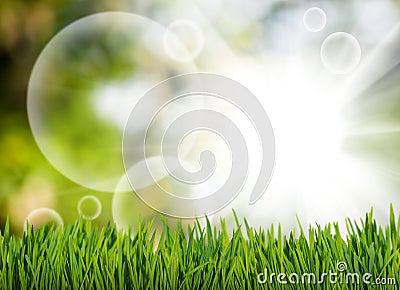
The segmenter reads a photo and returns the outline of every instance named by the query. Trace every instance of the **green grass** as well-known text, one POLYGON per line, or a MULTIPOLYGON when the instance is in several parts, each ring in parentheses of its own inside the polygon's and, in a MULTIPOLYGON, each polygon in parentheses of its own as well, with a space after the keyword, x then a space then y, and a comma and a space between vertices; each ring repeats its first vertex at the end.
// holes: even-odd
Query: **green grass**
POLYGON ((348 233, 345 237, 340 233, 338 225, 334 224, 323 227, 311 227, 305 232, 301 227, 297 235, 294 231, 287 236, 282 235, 280 226, 276 230, 272 226, 266 231, 250 227, 245 220, 241 226, 236 218, 237 228, 231 233, 227 232, 224 221, 221 221, 220 231, 211 226, 209 221, 203 229, 199 223, 190 228, 183 230, 181 225, 174 233, 166 224, 160 236, 156 235, 151 224, 141 224, 135 234, 118 232, 112 224, 102 228, 95 227, 88 221, 79 220, 73 225, 64 226, 63 228, 43 227, 36 231, 29 229, 21 239, 10 235, 8 224, 0 236, 0 289, 153 289, 252 289, 256 288, 279 289, 398 289, 400 281, 400 217, 396 218, 391 206, 389 224, 384 228, 377 226, 371 211, 360 223, 346 221, 348 233), (307 280, 302 284, 279 284, 276 278, 261 285, 257 279, 258 274, 267 272, 268 280, 271 273, 283 273, 295 279, 294 273, 301 277, 305 273, 314 273, 318 279, 323 273, 331 271, 339 273, 336 268, 338 262, 346 262, 347 270, 342 273, 372 274, 371 282, 381 278, 394 278, 395 285, 383 286, 339 282, 332 285, 327 277, 322 284, 309 284, 307 280))

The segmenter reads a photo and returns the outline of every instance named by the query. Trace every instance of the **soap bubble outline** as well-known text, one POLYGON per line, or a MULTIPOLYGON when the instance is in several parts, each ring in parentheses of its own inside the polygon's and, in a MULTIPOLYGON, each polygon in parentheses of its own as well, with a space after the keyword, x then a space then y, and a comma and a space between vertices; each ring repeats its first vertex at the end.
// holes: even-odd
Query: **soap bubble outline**
MULTIPOLYGON (((25 219, 23 227, 25 232, 27 231, 29 226, 30 227, 35 226, 34 224, 30 222, 31 221, 29 220, 38 215, 45 214, 53 217, 55 219, 53 219, 48 222, 55 221, 58 227, 62 227, 64 224, 63 220, 60 214, 55 210, 51 208, 43 207, 31 211, 25 219)), ((39 225, 39 227, 41 226, 43 225, 39 225)), ((48 223, 43 224, 44 225, 48 223)))
POLYGON ((359 42, 357 38, 351 34, 346 32, 341 31, 332 33, 325 38, 321 46, 320 53, 321 62, 327 70, 335 74, 342 75, 347 74, 353 72, 357 68, 361 61, 362 54, 362 50, 359 42), (352 60, 351 64, 350 64, 345 67, 341 68, 337 68, 336 65, 331 62, 324 54, 325 50, 326 50, 328 45, 330 45, 330 42, 337 41, 344 41, 338 38, 345 38, 352 46, 353 52, 357 56, 352 60))
POLYGON ((204 45, 204 36, 202 31, 196 23, 190 20, 184 19, 174 20, 167 28, 163 36, 163 43, 164 49, 167 55, 172 59, 176 61, 184 62, 188 62, 193 60, 200 54, 203 49, 204 45), (185 45, 185 41, 180 39, 178 35, 172 31, 173 29, 183 27, 183 26, 192 31, 195 36, 196 42, 197 42, 194 50, 188 49, 185 45), (177 45, 185 52, 186 56, 178 55, 171 45, 171 40, 175 43, 172 45, 177 45))
POLYGON ((146 152, 146 140, 151 122, 161 107, 178 99, 195 94, 202 94, 222 99, 234 105, 248 117, 258 135, 262 151, 262 162, 258 178, 249 199, 249 204, 253 204, 259 200, 266 190, 273 174, 275 163, 275 138, 272 126, 268 116, 258 99, 244 86, 238 82, 221 75, 209 73, 190 73, 172 77, 157 84, 144 95, 135 106, 131 113, 125 128, 123 142, 123 158, 127 176, 132 188, 142 201, 155 210, 165 215, 180 218, 191 218, 213 214, 221 210, 234 200, 241 191, 247 181, 248 167, 248 149, 242 133, 233 120, 226 116, 211 109, 193 109, 175 119, 165 131, 161 148, 169 148, 170 151, 162 151, 162 157, 168 167, 172 168, 182 176, 186 183, 191 183, 193 178, 199 178, 194 181, 204 180, 203 175, 208 175, 215 165, 215 157, 211 151, 205 150, 200 154, 201 168, 198 172, 188 172, 182 168, 175 146, 179 146, 180 138, 190 131, 203 129, 214 130, 228 140, 227 144, 231 151, 232 160, 231 175, 221 189, 205 197, 197 198, 183 198, 172 195, 166 190, 159 186, 149 194, 143 194, 135 185, 137 177, 130 174, 129 169, 136 164, 141 165, 142 178, 151 178, 151 173, 146 162, 139 163, 149 157, 146 152), (133 136, 130 129, 138 124, 147 129, 142 132, 143 136, 133 136), (154 99, 159 99, 160 93, 164 98, 164 103, 155 105, 154 99), (172 146, 165 147, 165 143, 172 146))
POLYGON ((93 220, 99 217, 102 211, 102 204, 100 200, 96 196, 92 195, 86 195, 79 200, 77 207, 78 212, 81 217, 85 219, 93 220), (90 215, 86 215, 81 208, 83 203, 89 200, 94 201, 94 202, 96 205, 96 210, 94 214, 90 215))
POLYGON ((319 32, 323 30, 326 27, 327 23, 327 17, 326 12, 322 9, 318 7, 311 7, 304 12, 303 17, 303 24, 306 29, 311 32, 319 32), (319 25, 314 27, 310 26, 309 19, 306 19, 310 17, 311 17, 310 13, 314 13, 317 12, 319 17, 320 16, 322 17, 322 21, 319 25))

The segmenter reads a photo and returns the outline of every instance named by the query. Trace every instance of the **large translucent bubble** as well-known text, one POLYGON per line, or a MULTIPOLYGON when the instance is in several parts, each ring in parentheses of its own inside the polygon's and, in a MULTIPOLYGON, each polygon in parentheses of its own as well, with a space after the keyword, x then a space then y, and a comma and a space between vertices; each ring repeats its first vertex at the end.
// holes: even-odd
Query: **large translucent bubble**
POLYGON ((124 132, 123 155, 126 172, 133 189, 145 203, 157 211, 170 216, 184 218, 192 218, 212 214, 222 209, 234 200, 248 180, 250 159, 249 148, 261 147, 258 157, 262 161, 254 187, 251 191, 249 203, 254 203, 261 197, 269 183, 275 162, 275 141, 271 124, 265 111, 255 96, 241 84, 233 80, 219 75, 206 73, 196 73, 176 76, 158 84, 146 93, 134 107, 124 132), (169 122, 165 122, 166 126, 159 126, 155 120, 161 115, 169 115, 172 108, 182 101, 192 105, 190 110, 183 111, 171 118, 169 122), (187 158, 182 158, 181 149, 189 136, 197 136, 196 146, 190 149, 187 158), (246 134, 248 130, 242 130, 243 119, 247 120, 257 137, 254 143, 247 142, 246 134), (211 102, 205 106, 198 106, 192 101, 203 97, 211 102), (140 136, 136 131, 137 126, 148 129, 140 136), (156 176, 167 176, 162 180, 165 184, 158 184, 156 176), (152 167, 153 161, 158 161, 156 175, 152 167), (234 112, 241 112, 240 118, 235 114, 226 114, 234 108, 234 112), (165 99, 163 104, 157 103, 161 95, 165 99), (156 185, 149 190, 143 184, 156 185), (160 168, 164 168, 164 174, 159 174, 160 168), (215 102, 220 105, 209 106, 215 102), (222 113, 217 107, 223 107, 222 113), (207 184, 208 190, 202 187, 207 184))
POLYGON ((321 48, 321 58, 322 62, 326 69, 333 73, 338 74, 346 74, 352 72, 358 65, 361 59, 361 48, 359 43, 357 39, 352 35, 348 33, 344 32, 337 32, 328 36, 324 41, 321 48))
POLYGON ((130 112, 139 98, 149 89, 160 81, 172 75, 196 71, 195 65, 190 62, 183 63, 170 58, 163 49, 163 38, 167 30, 155 21, 131 13, 115 12, 108 12, 89 16, 74 22, 59 32, 47 45, 40 55, 34 67, 30 80, 28 91, 28 112, 29 120, 34 137, 43 154, 55 168, 68 178, 81 185, 96 190, 113 192, 124 170, 121 155, 121 148, 123 129, 130 112))

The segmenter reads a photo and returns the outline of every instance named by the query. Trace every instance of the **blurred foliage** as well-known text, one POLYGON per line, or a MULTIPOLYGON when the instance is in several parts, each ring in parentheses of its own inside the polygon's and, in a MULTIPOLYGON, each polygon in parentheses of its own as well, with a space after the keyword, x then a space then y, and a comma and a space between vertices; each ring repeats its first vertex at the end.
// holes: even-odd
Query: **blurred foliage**
MULTIPOLYGON (((15 0, 1 0, 0 5, 0 116, 0 149, 2 153, 0 157, 0 224, 4 225, 6 216, 12 216, 11 222, 13 230, 19 232, 22 228, 23 221, 29 212, 38 207, 53 207, 63 216, 65 222, 74 220, 77 216, 76 204, 79 198, 86 194, 96 194, 103 202, 103 214, 96 222, 103 223, 107 222, 111 218, 110 210, 111 196, 103 193, 97 193, 82 187, 78 186, 59 174, 47 161, 38 148, 34 140, 27 120, 26 109, 26 98, 28 81, 34 63, 40 52, 55 33, 71 22, 86 15, 96 12, 110 9, 108 1, 76 1, 54 0, 33 1, 15 0)), ((120 1, 114 1, 114 9, 123 8, 124 4, 120 1)), ((72 69, 75 62, 71 62, 72 69)))
MULTIPOLYGON (((74 221, 78 215, 77 206, 79 199, 85 195, 90 194, 98 196, 103 205, 102 215, 93 222, 103 224, 111 220, 112 193, 97 192, 78 185, 63 176, 53 167, 40 151, 33 137, 28 121, 26 105, 27 88, 33 67, 41 52, 52 38, 69 24, 85 16, 104 11, 133 11, 135 4, 139 7, 143 4, 125 0, 113 1, 104 0, 96 1, 78 0, 74 1, 54 0, 25 1, 6 0, 0 3, 0 85, 1 89, 0 110, 0 148, 3 153, 0 157, 0 226, 4 225, 6 217, 9 216, 13 231, 21 233, 24 220, 31 211, 40 207, 54 208, 63 218, 65 223, 74 221)), ((115 175, 123 170, 121 160, 107 160, 107 152, 101 152, 102 148, 116 148, 120 151, 121 143, 114 140, 120 140, 120 132, 107 120, 99 120, 94 117, 95 112, 89 96, 101 84, 113 83, 131 77, 138 69, 137 63, 145 64, 146 68, 157 69, 163 73, 165 78, 179 70, 179 66, 164 71, 149 52, 134 46, 140 31, 118 29, 118 24, 114 27, 96 28, 74 35, 74 42, 63 43, 62 50, 52 55, 52 61, 47 68, 51 73, 44 74, 46 78, 40 81, 48 85, 41 94, 43 105, 39 108, 41 114, 47 116, 46 125, 46 142, 61 152, 68 152, 62 161, 68 164, 79 164, 81 172, 89 177, 96 174, 93 169, 115 175), (99 146, 99 151, 93 154, 94 145, 99 146), (94 155, 105 154, 102 160, 94 155), (53 139, 52 133, 62 131, 53 139), (77 98, 81 101, 69 101, 77 98)), ((163 1, 143 5, 150 11, 167 4, 163 1)), ((100 27, 106 25, 99 23, 100 27)))
MULTIPOLYGON (((83 0, 1 0, 0 5, 0 170, 0 229, 4 226, 6 216, 11 216, 12 229, 16 232, 21 231, 23 222, 29 212, 38 207, 50 207, 56 209, 63 217, 66 223, 74 221, 78 214, 76 208, 78 201, 83 195, 92 194, 99 197, 103 205, 103 213, 94 223, 104 224, 111 219, 111 204, 112 194, 96 192, 77 185, 64 177, 53 168, 43 156, 34 140, 28 123, 26 111, 26 97, 29 78, 34 64, 40 53, 50 39, 65 26, 80 18, 97 12, 114 10, 123 11, 133 11, 136 4, 146 10, 151 15, 174 4, 167 1, 83 0)), ((64 53, 60 53, 60 62, 53 65, 62 65, 63 75, 49 75, 48 83, 60 78, 65 86, 71 85, 88 90, 93 89, 93 83, 84 79, 72 76, 89 72, 76 71, 80 67, 87 70, 102 81, 118 80, 126 78, 135 71, 137 61, 145 59, 146 55, 136 54, 137 58, 127 59, 123 50, 120 57, 112 55, 113 46, 131 48, 120 44, 126 40, 114 37, 114 33, 110 30, 110 35, 101 35, 108 42, 99 44, 97 40, 100 36, 95 34, 90 38, 84 38, 78 44, 74 43, 66 47, 64 53), (94 59, 92 67, 77 66, 92 53, 101 56, 94 59), (100 58, 103 62, 95 62, 100 58)), ((213 21, 222 37, 228 39, 228 43, 233 42, 240 51, 253 52, 258 45, 273 42, 270 30, 264 27, 282 21, 282 11, 290 8, 303 1, 276 1, 275 5, 264 13, 260 13, 259 18, 232 28, 223 23, 232 15, 217 15, 213 21)), ((357 154, 374 156, 381 161, 384 156, 392 165, 391 170, 397 173, 400 169, 400 155, 398 151, 400 140, 398 132, 393 132, 384 139, 389 141, 382 144, 382 135, 366 135, 355 137, 345 145, 357 154)), ((398 80, 393 79, 376 93, 368 92, 369 96, 379 95, 385 90, 392 93, 396 101, 389 103, 381 102, 378 106, 372 102, 360 108, 367 99, 358 99, 352 116, 355 128, 375 120, 381 123, 398 119, 399 106, 397 85, 393 90, 386 89, 398 80)), ((68 126, 62 118, 56 122, 49 124, 54 130, 64 125, 67 138, 78 138, 82 143, 94 141, 90 135, 72 136, 77 132, 68 130, 68 126)), ((71 115, 64 118, 80 115, 78 121, 82 127, 89 124, 90 114, 81 114, 85 109, 80 107, 66 109, 71 115)), ((115 128, 110 127, 99 142, 109 142, 115 128)), ((84 157, 90 156, 90 152, 80 149, 74 157, 78 161, 84 157)), ((349 1, 337 1, 349 8, 349 1)), ((59 146, 74 146, 60 142, 59 146)), ((114 167, 110 166, 109 171, 115 171, 114 167)))

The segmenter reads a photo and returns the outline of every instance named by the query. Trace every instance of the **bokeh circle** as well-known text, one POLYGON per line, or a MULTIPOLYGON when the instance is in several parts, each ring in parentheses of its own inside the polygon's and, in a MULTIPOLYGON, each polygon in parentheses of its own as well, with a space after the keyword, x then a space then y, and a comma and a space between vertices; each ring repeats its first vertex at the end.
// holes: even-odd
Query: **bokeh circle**
POLYGON ((98 191, 113 192, 124 170, 121 158, 121 150, 123 130, 130 111, 141 96, 150 88, 171 75, 196 71, 196 66, 191 62, 184 63, 171 59, 163 49, 163 38, 167 29, 151 19, 131 13, 119 12, 107 12, 92 15, 78 20, 69 25, 52 38, 41 53, 34 66, 29 83, 27 102, 29 122, 35 139, 42 152, 48 160, 58 171, 71 180, 83 186, 98 191))
POLYGON ((202 49, 204 44, 204 37, 202 32, 198 25, 192 21, 186 20, 176 20, 169 25, 164 35, 164 48, 167 54, 174 60, 182 62, 186 62, 191 61, 198 56, 202 49))
POLYGON ((346 74, 351 72, 357 67, 360 62, 362 53, 360 44, 356 38, 352 35, 348 33, 344 32, 337 32, 328 36, 324 41, 321 47, 321 60, 325 68, 331 72, 335 74, 346 74))
POLYGON ((100 201, 96 196, 90 195, 86 195, 79 200, 77 208, 79 214, 82 218, 87 219, 93 220, 99 217, 101 213, 102 209, 102 205, 100 201))
POLYGON ((133 189, 143 202, 155 210, 169 216, 189 219, 216 213, 235 199, 246 183, 248 174, 249 162, 248 145, 243 133, 235 120, 213 109, 195 107, 177 117, 163 129, 153 125, 153 121, 163 109, 181 99, 202 96, 206 96, 216 99, 220 99, 229 104, 236 106, 251 122, 253 128, 258 136, 258 143, 262 146, 261 155, 262 162, 258 177, 250 196, 249 203, 255 203, 264 193, 270 181, 275 163, 275 139, 271 123, 263 107, 255 96, 243 85, 231 79, 220 75, 208 73, 193 73, 176 76, 159 83, 146 93, 135 106, 131 113, 124 131, 123 152, 123 158, 127 176, 133 189), (232 161, 229 174, 222 184, 211 194, 195 197, 178 194, 180 187, 197 185, 209 181, 216 171, 218 152, 205 148, 200 150, 197 159, 198 166, 192 170, 183 164, 179 151, 179 147, 186 138, 196 132, 205 130, 219 136, 225 143, 232 161), (171 189, 158 183, 148 162, 157 157, 161 159, 161 165, 156 168, 164 167, 169 176, 180 184, 171 189), (142 183, 146 180, 156 185, 150 192, 142 183), (138 135, 135 129, 137 126, 148 129, 142 131, 138 135), (154 136, 161 136, 160 142, 155 142, 154 136), (162 104, 156 102, 160 99, 164 100, 162 104))
POLYGON ((304 15, 303 16, 303 23, 306 29, 311 32, 318 32, 324 29, 327 23, 327 17, 325 11, 320 8, 316 7, 312 7, 305 11, 304 15))
POLYGON ((24 225, 25 232, 27 229, 27 227, 33 227, 35 230, 42 226, 47 225, 62 226, 63 224, 63 220, 59 213, 53 209, 49 208, 41 207, 43 208, 38 208, 29 213, 29 214, 26 218, 24 225))

